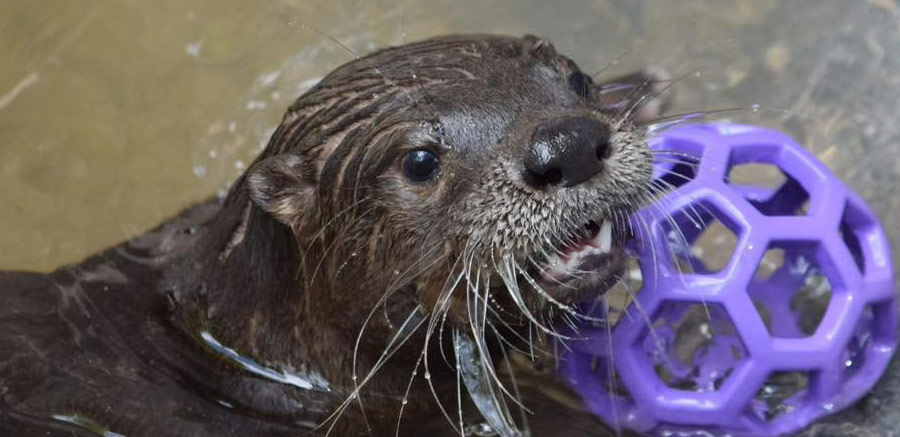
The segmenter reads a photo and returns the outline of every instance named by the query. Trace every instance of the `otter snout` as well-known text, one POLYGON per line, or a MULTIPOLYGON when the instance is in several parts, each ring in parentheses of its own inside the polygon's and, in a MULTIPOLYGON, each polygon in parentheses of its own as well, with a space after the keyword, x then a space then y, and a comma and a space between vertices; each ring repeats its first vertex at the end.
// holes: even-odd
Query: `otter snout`
POLYGON ((610 131, 607 125, 599 120, 583 117, 570 116, 545 120, 536 127, 529 143, 525 149, 523 158, 525 171, 524 178, 527 183, 538 188, 553 185, 568 187, 574 186, 586 181, 604 170, 604 161, 608 158, 610 150, 610 131))

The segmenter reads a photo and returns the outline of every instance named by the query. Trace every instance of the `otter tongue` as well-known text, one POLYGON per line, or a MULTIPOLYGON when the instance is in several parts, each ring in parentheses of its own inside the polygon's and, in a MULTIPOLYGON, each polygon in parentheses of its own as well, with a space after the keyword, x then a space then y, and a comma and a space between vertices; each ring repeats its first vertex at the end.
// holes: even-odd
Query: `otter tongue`
POLYGON ((596 234, 573 246, 564 250, 559 254, 552 255, 548 260, 544 275, 552 279, 559 280, 577 270, 587 270, 599 268, 605 263, 605 259, 612 249, 612 224, 608 221, 604 221, 596 234))

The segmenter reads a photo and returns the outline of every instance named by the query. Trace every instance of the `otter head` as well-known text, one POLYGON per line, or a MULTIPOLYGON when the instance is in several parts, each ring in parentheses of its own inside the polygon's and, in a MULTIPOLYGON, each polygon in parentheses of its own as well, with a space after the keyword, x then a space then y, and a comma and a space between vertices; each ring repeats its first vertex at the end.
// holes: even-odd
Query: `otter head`
POLYGON ((542 39, 479 36, 441 38, 384 50, 340 67, 294 103, 259 162, 250 171, 247 181, 253 202, 292 230, 303 255, 301 275, 307 282, 328 281, 317 301, 331 301, 343 308, 357 308, 361 300, 371 303, 388 300, 387 294, 400 290, 428 315, 449 311, 454 321, 466 321, 472 305, 480 300, 498 305, 494 315, 511 306, 526 318, 548 306, 564 306, 604 291, 614 280, 622 260, 621 233, 626 214, 646 197, 651 174, 651 157, 642 134, 619 109, 608 106, 599 87, 571 61, 542 39))
POLYGON ((645 199, 650 188, 651 158, 642 129, 632 125, 631 114, 644 94, 625 91, 623 105, 612 105, 608 88, 598 86, 569 59, 558 54, 547 41, 533 37, 455 36, 434 39, 380 51, 337 68, 292 105, 263 153, 232 189, 213 225, 208 228, 188 268, 188 290, 193 290, 201 317, 195 317, 223 341, 265 363, 282 367, 315 369, 335 387, 353 387, 379 369, 377 380, 367 386, 399 397, 428 346, 430 335, 446 325, 477 338, 497 326, 519 329, 534 324, 547 329, 549 309, 572 311, 573 304, 604 292, 615 280, 623 258, 621 239, 628 212, 645 199))

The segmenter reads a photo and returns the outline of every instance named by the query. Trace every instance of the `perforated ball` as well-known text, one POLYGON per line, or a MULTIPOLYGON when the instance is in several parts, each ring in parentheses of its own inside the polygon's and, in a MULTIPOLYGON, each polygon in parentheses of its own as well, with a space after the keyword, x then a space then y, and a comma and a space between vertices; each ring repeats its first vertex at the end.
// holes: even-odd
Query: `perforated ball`
POLYGON ((897 345, 897 306, 890 251, 883 228, 865 203, 813 156, 784 134, 753 126, 720 123, 690 125, 666 131, 651 140, 657 167, 654 189, 659 199, 632 216, 634 265, 614 291, 583 306, 589 315, 560 348, 562 374, 590 410, 616 430, 630 429, 644 435, 780 436, 800 430, 815 420, 849 406, 872 388, 886 367, 897 345))

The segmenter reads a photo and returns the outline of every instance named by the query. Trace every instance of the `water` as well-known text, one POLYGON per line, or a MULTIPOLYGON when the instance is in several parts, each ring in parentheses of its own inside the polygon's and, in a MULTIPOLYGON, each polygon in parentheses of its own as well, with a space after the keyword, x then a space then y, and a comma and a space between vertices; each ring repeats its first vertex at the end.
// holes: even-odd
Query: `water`
MULTIPOLYGON (((0 269, 51 270, 146 230, 190 204, 220 193, 251 162, 292 98, 334 67, 355 57, 342 44, 357 53, 447 32, 537 33, 549 37, 587 71, 598 71, 622 53, 631 52, 606 70, 611 76, 653 64, 685 78, 675 86, 676 99, 669 113, 742 107, 749 110, 726 116, 787 130, 861 194, 881 216, 895 248, 900 239, 900 201, 893 191, 900 180, 900 131, 895 126, 900 76, 900 8, 892 1, 797 0, 789 3, 772 0, 684 0, 677 5, 665 0, 579 0, 560 4, 535 0, 456 1, 194 0, 127 2, 108 0, 7 0, 0 3, 0 217, 0 269)), ((867 347, 866 335, 859 333, 847 355, 848 369, 853 369, 857 350, 867 347)), ((685 346, 687 351, 704 350, 708 345, 685 346)))
POLYGON ((896 3, 885 1, 854 2, 805 0, 794 2, 731 0, 723 4, 691 0, 674 5, 661 0, 582 0, 559 5, 534 0, 452 1, 200 0, 167 0, 149 3, 83 0, 7 0, 0 7, 0 206, 0 268, 48 270, 80 258, 149 228, 189 204, 217 193, 250 161, 290 100, 317 78, 354 55, 308 28, 313 26, 337 38, 357 52, 441 33, 474 31, 545 34, 586 69, 594 72, 630 48, 632 52, 607 70, 612 75, 648 65, 661 65, 676 75, 698 70, 676 86, 677 100, 670 113, 760 104, 759 121, 789 130, 871 201, 891 229, 899 229, 900 204, 889 190, 900 178, 896 157, 899 135, 891 121, 900 92, 894 85, 900 63, 896 3), (766 112, 767 108, 789 111, 785 114, 766 112))

